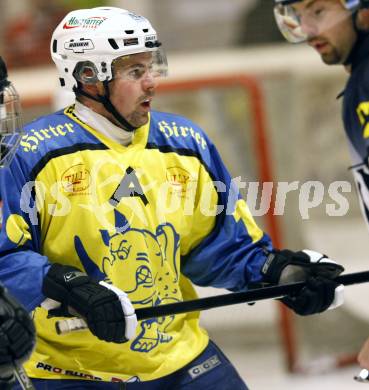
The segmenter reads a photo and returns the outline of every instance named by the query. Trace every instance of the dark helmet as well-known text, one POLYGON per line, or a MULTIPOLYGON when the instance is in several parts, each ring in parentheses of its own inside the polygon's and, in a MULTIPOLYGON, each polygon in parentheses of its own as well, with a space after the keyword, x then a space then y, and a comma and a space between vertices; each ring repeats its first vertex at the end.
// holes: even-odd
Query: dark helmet
POLYGON ((10 162, 14 155, 15 151, 18 146, 23 130, 23 126, 19 96, 16 90, 12 84, 8 79, 7 69, 4 60, 0 56, 0 167, 7 166, 10 162))

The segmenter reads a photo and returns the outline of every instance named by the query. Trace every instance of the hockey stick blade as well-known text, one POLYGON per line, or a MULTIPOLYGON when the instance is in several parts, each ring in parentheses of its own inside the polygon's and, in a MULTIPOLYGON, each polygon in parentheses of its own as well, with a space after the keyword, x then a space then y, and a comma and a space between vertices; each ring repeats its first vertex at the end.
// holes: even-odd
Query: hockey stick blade
MULTIPOLYGON (((152 318, 186 313, 188 312, 208 310, 208 309, 242 303, 250 303, 267 299, 278 299, 288 295, 294 294, 300 290, 305 286, 305 282, 298 282, 289 284, 266 287, 254 289, 243 292, 225 294, 185 301, 151 307, 137 308, 135 312, 138 320, 144 320, 152 318)), ((63 320, 56 322, 56 330, 58 334, 68 333, 72 331, 85 329, 87 325, 83 319, 79 318, 70 318, 72 319, 63 320)), ((342 275, 338 276, 335 281, 346 286, 356 284, 369 282, 369 270, 360 272, 342 275)))

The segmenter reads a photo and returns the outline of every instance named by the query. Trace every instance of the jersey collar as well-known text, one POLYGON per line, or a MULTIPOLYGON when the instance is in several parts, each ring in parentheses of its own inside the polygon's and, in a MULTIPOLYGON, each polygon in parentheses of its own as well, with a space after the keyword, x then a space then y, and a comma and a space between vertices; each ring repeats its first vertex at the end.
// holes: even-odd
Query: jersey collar
POLYGON ((123 151, 126 147, 137 146, 145 148, 148 139, 151 119, 151 115, 149 112, 149 119, 146 124, 138 128, 132 133, 127 132, 109 121, 104 117, 94 112, 78 102, 75 102, 90 110, 92 114, 84 110, 75 110, 75 105, 69 106, 64 110, 64 114, 66 115, 76 122, 111 149, 122 148, 123 151), (131 136, 127 144, 121 142, 123 136, 120 133, 131 136), (114 133, 106 130, 107 129, 114 129, 114 133), (91 118, 88 118, 89 115, 82 115, 87 113, 91 114, 91 118), (77 115, 77 111, 84 119, 84 120, 77 115), (101 125, 106 125, 106 128, 102 129, 101 125))
POLYGON ((126 146, 132 142, 133 134, 132 132, 128 132, 121 128, 117 126, 103 116, 97 113, 81 103, 76 100, 74 111, 74 113, 79 119, 105 136, 125 146, 126 146))

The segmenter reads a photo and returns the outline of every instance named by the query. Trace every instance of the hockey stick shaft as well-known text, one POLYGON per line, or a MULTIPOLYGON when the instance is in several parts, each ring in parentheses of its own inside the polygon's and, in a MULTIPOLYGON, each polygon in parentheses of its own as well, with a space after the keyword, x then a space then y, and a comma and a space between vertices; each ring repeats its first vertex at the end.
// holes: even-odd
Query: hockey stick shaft
MULTIPOLYGON (((231 293, 185 301, 151 307, 138 308, 135 310, 138 321, 158 317, 187 313, 187 312, 207 310, 213 308, 231 305, 241 303, 249 303, 267 299, 276 299, 296 293, 305 286, 305 282, 299 282, 295 283, 261 288, 250 290, 245 292, 231 293)), ((67 333, 71 331, 85 329, 87 325, 82 318, 73 318, 72 319, 59 321, 55 324, 58 334, 67 333)), ((369 271, 364 271, 338 276, 335 280, 336 282, 347 286, 362 283, 369 282, 369 271)))
POLYGON ((24 366, 15 366, 14 374, 18 381, 20 385, 23 390, 35 390, 35 388, 32 383, 30 379, 26 373, 23 367, 24 366))
MULTIPOLYGON (((299 282, 290 284, 275 286, 260 288, 243 292, 226 294, 181 302, 151 307, 140 308, 136 310, 137 319, 140 320, 169 315, 178 314, 194 311, 205 310, 213 308, 241 303, 249 303, 267 299, 276 299, 296 293, 305 286, 305 282, 299 282)), ((335 281, 346 286, 354 284, 369 282, 369 271, 355 273, 338 276, 335 281)))

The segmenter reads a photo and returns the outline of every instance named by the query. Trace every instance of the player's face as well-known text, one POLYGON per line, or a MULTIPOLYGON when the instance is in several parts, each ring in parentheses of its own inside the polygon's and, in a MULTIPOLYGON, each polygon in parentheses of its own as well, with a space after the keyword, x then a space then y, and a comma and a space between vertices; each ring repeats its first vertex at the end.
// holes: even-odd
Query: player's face
POLYGON ((294 8, 300 17, 302 30, 307 36, 307 43, 319 53, 323 61, 327 64, 341 64, 345 62, 356 40, 356 33, 353 26, 352 16, 350 11, 346 10, 338 0, 308 0, 294 4, 294 8))
POLYGON ((158 75, 153 71, 152 64, 152 53, 146 52, 123 57, 114 63, 113 69, 114 77, 110 84, 110 100, 119 113, 134 127, 139 127, 147 123, 148 119, 148 114, 151 108, 151 104, 158 82, 158 75))

